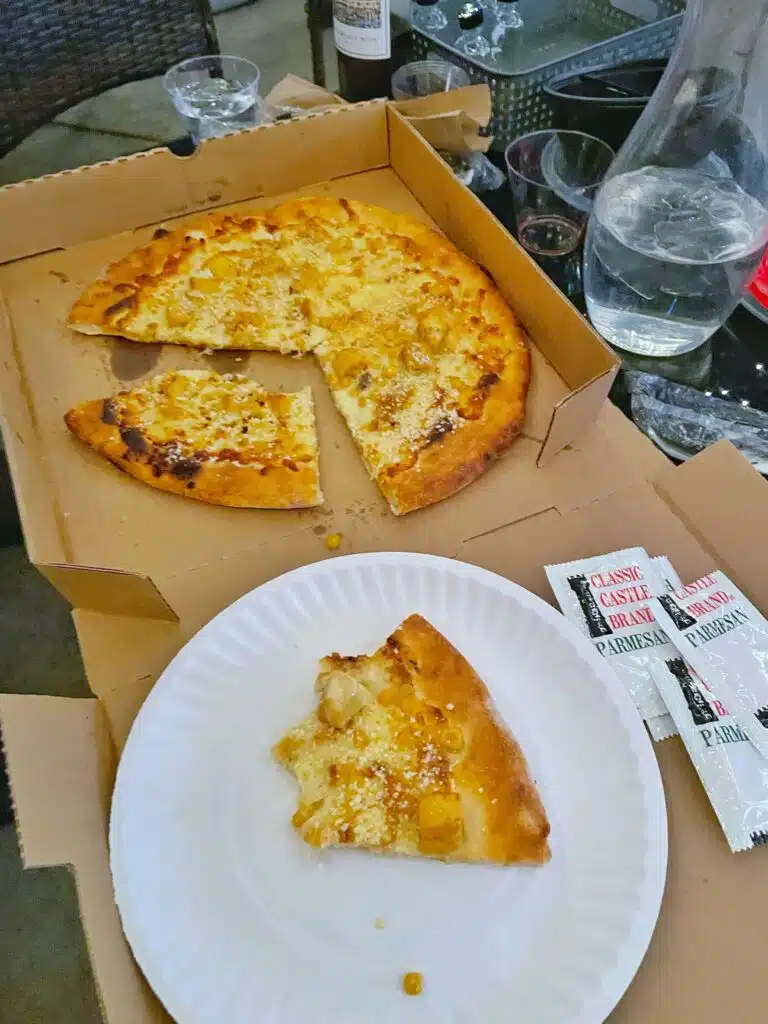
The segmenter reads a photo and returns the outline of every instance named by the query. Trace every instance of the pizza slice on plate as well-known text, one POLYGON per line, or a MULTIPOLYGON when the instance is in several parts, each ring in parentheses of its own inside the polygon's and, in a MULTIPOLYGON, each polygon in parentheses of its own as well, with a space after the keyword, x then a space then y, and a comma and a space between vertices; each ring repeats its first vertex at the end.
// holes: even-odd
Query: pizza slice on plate
POLYGON ((247 377, 206 371, 176 371, 154 377, 146 383, 108 398, 88 401, 70 410, 64 417, 68 427, 78 437, 125 472, 154 487, 213 504, 253 508, 298 508, 322 504, 313 402, 310 387, 293 394, 269 393, 247 377))
POLYGON ((300 787, 298 808, 292 823, 304 840, 315 848, 342 846, 446 860, 541 865, 549 860, 549 822, 519 746, 495 715, 487 689, 463 656, 421 616, 411 615, 372 656, 343 657, 335 653, 322 660, 317 680, 318 708, 275 746, 275 756, 295 775, 300 787))

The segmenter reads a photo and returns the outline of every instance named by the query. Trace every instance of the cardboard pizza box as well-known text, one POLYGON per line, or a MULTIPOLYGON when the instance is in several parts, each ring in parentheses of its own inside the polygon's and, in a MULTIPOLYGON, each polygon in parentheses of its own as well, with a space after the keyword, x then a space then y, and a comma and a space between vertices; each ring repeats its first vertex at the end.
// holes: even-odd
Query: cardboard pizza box
POLYGON ((324 531, 343 534, 342 551, 440 544, 442 550, 555 501, 551 488, 569 487, 577 501, 583 478, 592 478, 590 497, 613 487, 614 429, 602 408, 617 368, 617 359, 498 222, 392 106, 376 101, 257 128, 204 143, 192 157, 181 158, 161 149, 0 189, 0 288, 6 313, 0 325, 0 402, 5 440, 30 557, 76 607, 165 618, 183 614, 163 592, 161 581, 187 570, 263 548, 302 549, 311 559, 324 553, 324 531), (260 209, 297 194, 329 194, 365 200, 410 213, 436 225, 490 271, 532 339, 533 371, 526 424, 511 453, 479 482, 448 503, 395 519, 367 475, 313 358, 296 359, 273 353, 203 352, 178 346, 148 345, 75 333, 64 324, 71 304, 108 263, 150 239, 154 229, 213 208, 260 209), (316 403, 325 507, 300 511, 226 509, 168 497, 124 475, 74 439, 62 424, 65 411, 84 400, 106 396, 158 372, 181 367, 243 372, 271 387, 292 390, 311 383, 316 403))
MULTIPOLYGON (((542 565, 637 543, 669 556, 686 581, 718 565, 764 610, 768 610, 768 557, 763 540, 768 486, 731 447, 722 443, 677 470, 605 399, 617 363, 584 321, 396 111, 377 101, 212 141, 186 160, 161 150, 0 190, 3 320, 0 326, 0 410, 30 555, 71 602, 93 700, 2 695, 0 710, 23 857, 28 867, 70 865, 76 880, 82 923, 107 1024, 142 1024, 169 1019, 142 978, 123 937, 112 894, 107 845, 109 805, 117 759, 138 708, 168 661, 200 626, 234 599, 282 571, 335 554, 324 544, 328 533, 343 533, 341 552, 403 549, 450 555, 494 569, 550 600, 542 565), (286 194, 317 191, 373 200, 429 218, 491 271, 532 337, 535 375, 524 435, 496 467, 457 497, 400 519, 391 516, 366 476, 312 364, 273 355, 217 356, 74 336, 62 325, 69 305, 106 261, 148 238, 153 225, 219 205, 269 205, 286 194), (313 383, 318 404, 323 481, 329 504, 321 510, 272 513, 217 509, 150 490, 99 460, 67 434, 60 419, 67 407, 165 367, 215 365, 249 372, 271 385, 313 383)), ((628 1024, 719 1023, 726 1013, 743 1024, 764 1020, 757 985, 766 951, 765 924, 768 908, 763 850, 732 856, 680 744, 674 739, 657 746, 670 816, 670 867, 660 922, 645 963, 611 1020, 628 1024)))
MULTIPOLYGON (((282 553, 263 552, 244 561, 188 571, 177 586, 191 591, 188 613, 197 619, 175 623, 154 618, 132 618, 94 611, 74 612, 94 699, 0 695, 0 712, 22 853, 26 867, 70 866, 76 881, 81 917, 106 1024, 144 1024, 170 1020, 142 977, 124 938, 112 894, 107 842, 109 805, 117 759, 136 711, 164 666, 200 620, 207 618, 215 606, 286 568, 282 553)), ((679 739, 655 745, 665 789, 669 821, 669 868, 660 918, 646 958, 624 998, 610 1017, 611 1024, 678 1024, 682 1021, 719 1024, 725 1016, 742 1024, 762 1024, 765 1018, 759 989, 768 943, 764 921, 768 918, 767 850, 732 855, 679 739)), ((764 542, 764 524, 768 515, 768 484, 724 441, 680 468, 664 467, 650 481, 619 485, 613 493, 574 508, 552 507, 461 543, 457 556, 500 573, 552 601, 542 565, 640 543, 652 554, 667 553, 685 581, 720 566, 762 608, 768 611, 768 555, 764 542)), ((623 446, 625 458, 633 458, 637 439, 627 433, 623 446)))

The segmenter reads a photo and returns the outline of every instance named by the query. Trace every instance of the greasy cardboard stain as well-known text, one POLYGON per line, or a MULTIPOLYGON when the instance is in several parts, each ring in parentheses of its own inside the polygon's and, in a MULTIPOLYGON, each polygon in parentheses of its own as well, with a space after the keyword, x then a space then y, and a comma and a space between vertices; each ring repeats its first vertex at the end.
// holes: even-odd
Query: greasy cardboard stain
POLYGON ((139 343, 116 339, 110 342, 110 352, 109 359, 111 370, 117 380, 129 382, 136 380, 150 373, 156 367, 163 350, 162 344, 139 343))
POLYGON ((210 370, 220 374, 234 373, 239 374, 245 374, 247 369, 247 362, 248 354, 241 351, 235 350, 209 353, 203 352, 201 362, 207 365, 210 370))

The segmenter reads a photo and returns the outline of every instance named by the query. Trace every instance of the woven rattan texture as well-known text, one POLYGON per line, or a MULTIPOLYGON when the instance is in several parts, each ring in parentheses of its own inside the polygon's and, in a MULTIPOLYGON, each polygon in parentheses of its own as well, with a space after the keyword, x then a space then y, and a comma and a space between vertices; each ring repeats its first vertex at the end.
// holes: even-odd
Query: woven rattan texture
POLYGON ((161 74, 173 64, 188 57, 219 52, 209 0, 0 0, 0 157, 37 128, 71 106, 121 84, 161 74))

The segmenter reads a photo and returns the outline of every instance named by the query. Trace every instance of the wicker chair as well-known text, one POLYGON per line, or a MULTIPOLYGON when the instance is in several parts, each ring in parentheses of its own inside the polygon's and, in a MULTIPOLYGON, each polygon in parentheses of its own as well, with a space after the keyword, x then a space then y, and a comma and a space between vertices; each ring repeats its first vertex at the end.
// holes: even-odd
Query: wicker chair
POLYGON ((160 75, 173 64, 188 57, 220 52, 209 0, 0 0, 0 157, 38 128, 72 105, 121 84, 160 75))

